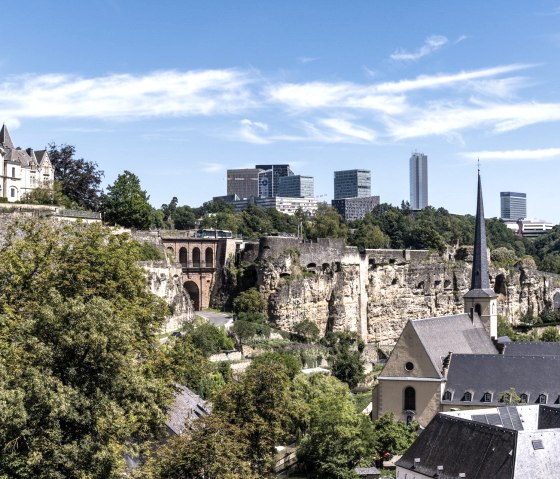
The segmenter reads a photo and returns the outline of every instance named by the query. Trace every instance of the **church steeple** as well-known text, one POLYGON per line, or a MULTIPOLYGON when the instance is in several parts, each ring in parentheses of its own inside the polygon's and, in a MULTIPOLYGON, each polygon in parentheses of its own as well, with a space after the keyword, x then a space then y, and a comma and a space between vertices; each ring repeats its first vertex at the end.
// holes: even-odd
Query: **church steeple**
POLYGON ((9 133, 5 124, 4 123, 2 127, 0 130, 0 146, 2 146, 6 148, 14 149, 14 145, 11 138, 9 133))
POLYGON ((491 336, 492 337, 497 337, 497 306, 496 295, 494 291, 490 286, 490 279, 488 261, 488 254, 481 182, 480 170, 478 176, 477 207, 475 225, 475 236, 471 282, 471 290, 464 295, 464 307, 466 312, 472 315, 477 313, 491 336))

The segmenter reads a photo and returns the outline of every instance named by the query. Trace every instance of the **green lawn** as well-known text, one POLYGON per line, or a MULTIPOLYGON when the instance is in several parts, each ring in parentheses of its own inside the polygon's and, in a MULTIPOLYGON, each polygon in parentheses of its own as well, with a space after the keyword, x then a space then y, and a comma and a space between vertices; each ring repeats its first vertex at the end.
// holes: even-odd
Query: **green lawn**
POLYGON ((372 394, 371 390, 361 393, 354 394, 354 395, 356 402, 356 408, 358 412, 362 412, 371 401, 372 399, 372 394))

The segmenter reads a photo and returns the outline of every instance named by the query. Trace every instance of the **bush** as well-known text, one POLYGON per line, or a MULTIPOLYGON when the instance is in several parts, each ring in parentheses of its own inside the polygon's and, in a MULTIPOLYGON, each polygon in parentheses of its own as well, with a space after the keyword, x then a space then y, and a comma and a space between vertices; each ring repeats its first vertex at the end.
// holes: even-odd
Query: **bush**
POLYGON ((233 308, 236 313, 249 312, 266 314, 267 310, 267 302, 263 295, 255 288, 252 288, 239 294, 233 301, 233 308))
POLYGON ((266 324, 255 323, 253 322, 241 320, 238 320, 233 323, 232 331, 238 338, 242 342, 252 338, 255 336, 262 336, 268 338, 270 335, 270 327, 266 324))
POLYGON ((234 349, 234 341, 226 335, 223 328, 219 328, 207 322, 202 322, 198 325, 190 324, 186 326, 185 330, 192 339, 194 345, 199 349, 207 356, 218 353, 224 350, 230 350, 234 349))
POLYGON ((512 250, 508 248, 504 247, 499 247, 491 252, 491 260, 496 263, 500 265, 509 266, 513 265, 517 261, 516 253, 512 250))
POLYGON ((313 322, 308 320, 304 320, 294 325, 293 329, 294 333, 298 336, 305 342, 315 342, 318 340, 320 332, 319 327, 313 322))
POLYGON ((560 334, 556 328, 557 327, 551 326, 545 329, 542 333, 540 337, 540 340, 544 342, 559 342, 560 340, 560 334))
POLYGON ((268 352, 256 357, 251 363, 251 367, 256 367, 260 365, 269 364, 271 365, 280 364, 284 365, 291 380, 300 372, 302 365, 298 357, 290 353, 268 352))

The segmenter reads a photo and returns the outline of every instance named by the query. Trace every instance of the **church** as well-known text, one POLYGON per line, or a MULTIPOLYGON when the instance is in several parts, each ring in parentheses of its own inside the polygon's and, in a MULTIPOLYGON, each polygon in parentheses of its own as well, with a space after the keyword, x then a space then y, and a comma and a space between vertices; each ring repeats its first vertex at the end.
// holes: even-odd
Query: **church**
POLYGON ((486 232, 480 174, 479 173, 473 264, 470 290, 464 296, 464 313, 440 317, 408 320, 380 376, 372 398, 372 420, 392 411, 396 420, 416 421, 424 428, 438 412, 503 405, 503 392, 514 390, 522 404, 559 405, 560 398, 560 343, 511 343, 508 338, 497 338, 497 297, 490 285, 486 232))
POLYGON ((54 170, 49 159, 47 150, 33 150, 31 147, 24 150, 18 147, 16 148, 5 125, 3 125, 0 131, 0 201, 15 202, 23 200, 26 194, 37 188, 53 188, 54 176, 54 170), (6 201, 1 199, 6 197, 6 201))

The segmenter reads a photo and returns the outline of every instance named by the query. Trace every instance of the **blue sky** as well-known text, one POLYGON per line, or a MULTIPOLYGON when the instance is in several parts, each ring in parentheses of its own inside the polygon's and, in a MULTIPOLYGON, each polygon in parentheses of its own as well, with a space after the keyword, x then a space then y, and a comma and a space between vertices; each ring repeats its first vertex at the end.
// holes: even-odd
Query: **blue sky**
POLYGON ((408 159, 414 150, 429 155, 429 204, 458 213, 475 212, 476 158, 480 157, 487 216, 499 216, 499 191, 520 191, 528 194, 528 215, 559 223, 558 194, 560 174, 560 1, 346 1, 158 1, 129 0, 51 1, 3 2, 2 45, 0 52, 0 122, 6 122, 17 146, 40 148, 52 141, 75 145, 80 156, 98 163, 110 184, 125 168, 137 174, 156 207, 176 196, 181 204, 196 206, 216 195, 225 194, 226 169, 264 163, 291 163, 296 173, 315 176, 315 195, 330 202, 333 192, 333 170, 356 168, 372 169, 372 194, 379 194, 384 202, 398 204, 409 196, 408 159))

